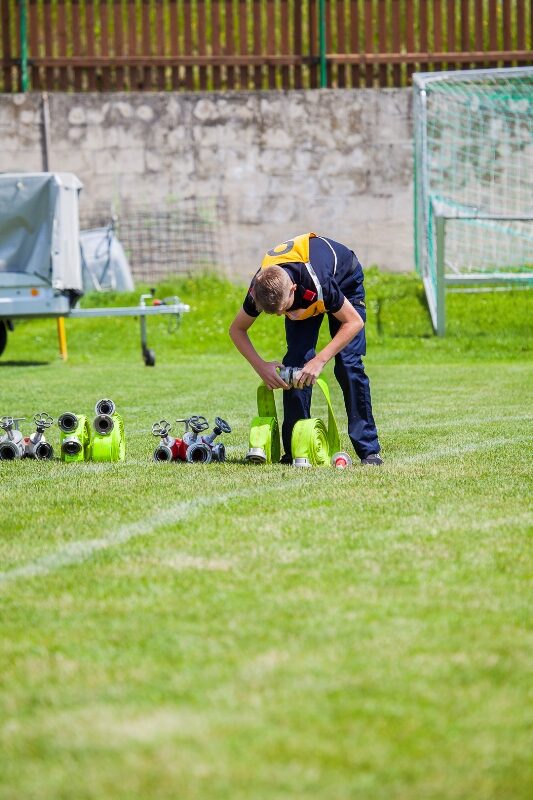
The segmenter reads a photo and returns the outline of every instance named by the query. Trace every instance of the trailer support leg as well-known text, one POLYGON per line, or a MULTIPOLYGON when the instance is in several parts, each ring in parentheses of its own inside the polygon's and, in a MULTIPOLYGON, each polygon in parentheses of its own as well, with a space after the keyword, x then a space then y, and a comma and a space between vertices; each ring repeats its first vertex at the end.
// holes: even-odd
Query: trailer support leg
POLYGON ((57 317, 57 328, 59 349, 59 353, 60 357, 63 361, 67 361, 68 359, 67 343, 65 321, 64 317, 57 317))
POLYGON ((153 350, 148 347, 147 338, 147 329, 146 316, 141 313, 140 318, 141 346, 142 354, 146 366, 155 366, 155 354, 153 350))

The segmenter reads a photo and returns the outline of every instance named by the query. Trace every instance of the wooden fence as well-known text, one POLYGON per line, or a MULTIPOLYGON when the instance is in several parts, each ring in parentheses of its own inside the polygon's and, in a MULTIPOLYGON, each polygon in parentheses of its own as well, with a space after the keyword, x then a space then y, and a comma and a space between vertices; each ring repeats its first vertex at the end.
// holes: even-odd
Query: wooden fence
POLYGON ((0 0, 0 92, 20 91, 25 82, 31 90, 87 91, 270 89, 337 87, 408 86, 412 71, 520 65, 533 64, 533 0, 0 0), (21 41, 21 4, 26 19, 27 63, 21 41))

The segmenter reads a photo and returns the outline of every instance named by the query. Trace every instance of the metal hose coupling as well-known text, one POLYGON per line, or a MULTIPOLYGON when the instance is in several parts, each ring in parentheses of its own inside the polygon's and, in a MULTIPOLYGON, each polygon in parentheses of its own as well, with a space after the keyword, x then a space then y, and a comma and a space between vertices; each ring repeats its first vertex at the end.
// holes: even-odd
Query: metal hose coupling
POLYGON ((113 418, 109 415, 105 413, 100 413, 95 418, 93 422, 93 426, 96 432, 101 435, 106 436, 111 434, 114 428, 115 424, 113 418))
POLYGON ((195 442, 187 448, 186 456, 186 460, 191 463, 210 463, 212 459, 212 451, 211 447, 203 442, 195 442))
POLYGON ((3 439, 0 442, 0 460, 8 461, 22 458, 24 451, 24 447, 19 446, 17 443, 8 439, 3 439))
POLYGON ((294 387, 299 379, 302 370, 300 368, 288 366, 284 366, 279 368, 279 377, 283 380, 292 388, 294 387))
POLYGON ((262 464, 267 463, 267 457, 266 452, 264 448, 256 447, 251 447, 248 451, 246 455, 246 461, 250 463, 257 464, 262 464))
POLYGON ((64 438, 61 444, 61 449, 63 454, 69 456, 76 456, 80 454, 83 448, 82 444, 78 438, 74 436, 64 438))
POLYGON ((226 458, 226 454, 225 445, 222 443, 216 443, 212 448, 212 460, 220 463, 225 462, 226 458))
POLYGON ((160 442, 155 449, 153 455, 153 460, 158 463, 161 462, 168 462, 174 460, 174 452, 176 441, 173 437, 169 436, 169 432, 171 428, 171 423, 163 419, 162 419, 152 424, 152 434, 161 438, 160 442))
POLYGON ((38 460, 51 460, 53 457, 53 447, 47 442, 43 440, 36 445, 34 449, 34 457, 38 460))
POLYGON ((58 419, 58 428, 65 433, 69 433, 75 430, 78 426, 79 421, 77 416, 71 412, 64 412, 58 419))
POLYGON ((41 412, 34 415, 34 422, 37 430, 25 439, 25 453, 26 457, 33 458, 40 460, 51 460, 53 457, 53 448, 46 440, 44 436, 44 431, 48 429, 53 423, 53 418, 45 412, 41 412))
POLYGON ((110 399, 105 399, 105 398, 98 401, 95 406, 95 411, 96 415, 104 415, 111 416, 115 413, 116 407, 115 403, 110 399))
POLYGON ((0 460, 15 460, 23 457, 25 450, 25 446, 23 434, 18 429, 18 423, 26 418, 15 418, 5 416, 0 419, 0 426, 6 433, 0 438, 0 460))

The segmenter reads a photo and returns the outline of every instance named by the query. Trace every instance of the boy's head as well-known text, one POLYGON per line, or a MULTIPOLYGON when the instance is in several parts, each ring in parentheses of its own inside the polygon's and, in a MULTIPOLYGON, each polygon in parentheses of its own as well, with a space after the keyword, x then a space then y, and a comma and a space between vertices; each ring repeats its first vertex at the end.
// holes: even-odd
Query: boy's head
POLYGON ((290 308, 294 301, 294 293, 297 286, 291 280, 287 272, 277 265, 274 265, 261 270, 255 279, 253 286, 253 297, 258 310, 265 312, 267 314, 276 314, 281 315, 290 308))

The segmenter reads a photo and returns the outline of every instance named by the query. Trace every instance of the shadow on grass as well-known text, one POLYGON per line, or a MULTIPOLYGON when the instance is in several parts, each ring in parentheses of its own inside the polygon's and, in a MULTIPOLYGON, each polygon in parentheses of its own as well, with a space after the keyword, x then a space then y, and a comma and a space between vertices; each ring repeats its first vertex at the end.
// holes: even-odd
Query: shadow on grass
POLYGON ((19 361, 14 361, 11 360, 7 361, 0 361, 0 367, 18 367, 41 366, 48 366, 52 362, 42 361, 27 361, 23 360, 19 361))

